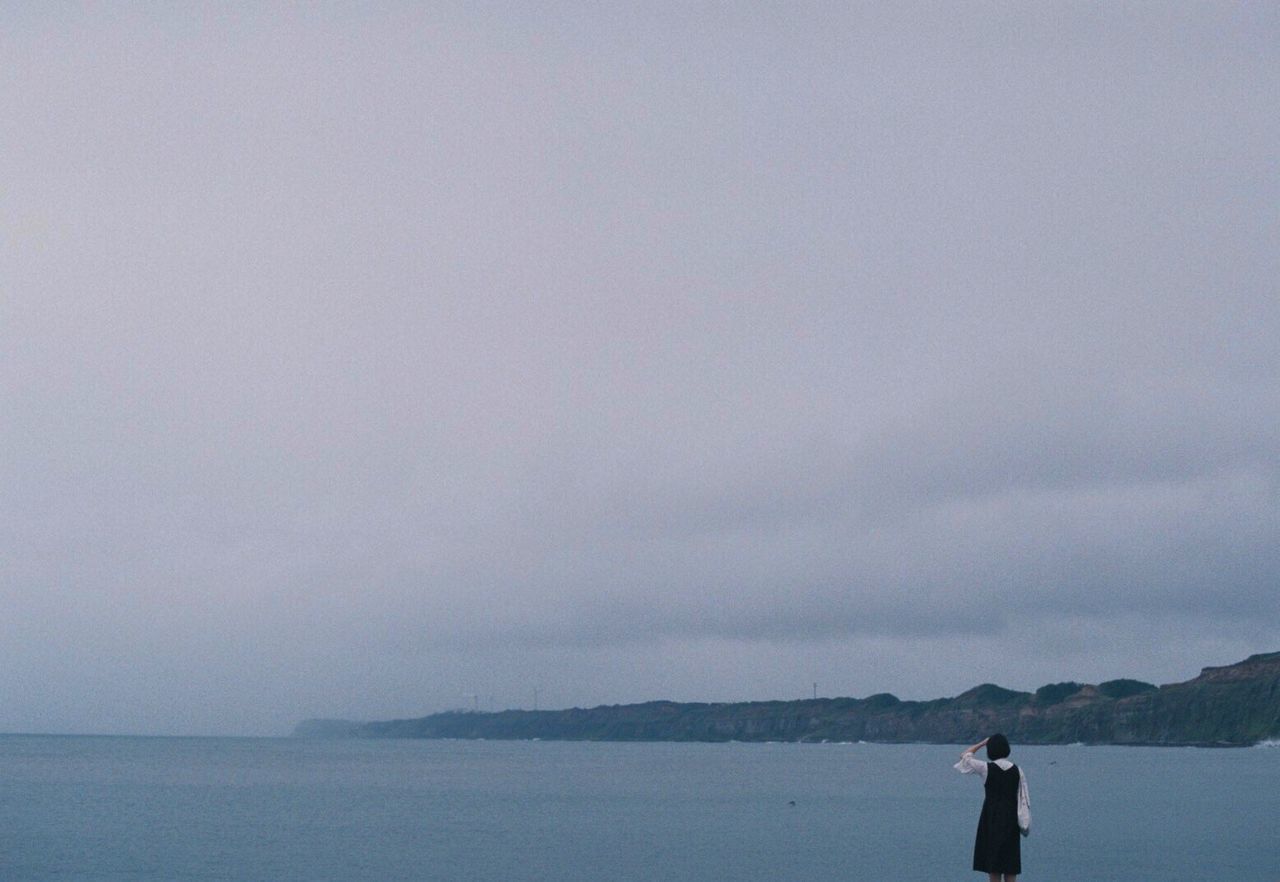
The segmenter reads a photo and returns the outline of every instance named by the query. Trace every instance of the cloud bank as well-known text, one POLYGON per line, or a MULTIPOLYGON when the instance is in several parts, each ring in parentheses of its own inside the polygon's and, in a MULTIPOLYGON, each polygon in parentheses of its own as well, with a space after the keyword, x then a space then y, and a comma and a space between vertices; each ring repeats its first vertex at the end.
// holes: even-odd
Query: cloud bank
POLYGON ((929 698, 988 680, 1030 689, 1050 679, 1176 678, 1279 645, 1280 253, 1277 170, 1280 16, 1263 4, 1218 8, 772 6, 427 10, 388 7, 17 9, 3 13, 1 312, 0 530, 4 551, 0 729, 50 731, 277 732, 306 715, 397 716, 464 704, 565 706, 664 697, 708 700, 882 691, 929 698))

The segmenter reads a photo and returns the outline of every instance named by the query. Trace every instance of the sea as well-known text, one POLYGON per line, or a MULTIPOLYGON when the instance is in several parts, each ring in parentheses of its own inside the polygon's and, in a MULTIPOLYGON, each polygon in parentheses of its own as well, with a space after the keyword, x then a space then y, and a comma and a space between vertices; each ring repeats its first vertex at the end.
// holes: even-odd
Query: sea
MULTIPOLYGON (((4 736, 0 738, 0 881, 121 882, 128 880, 436 880, 456 882, 845 882, 849 880, 959 880, 984 878, 968 869, 982 791, 980 780, 953 771, 960 746, 766 743, 644 743, 4 736)), ((1032 835, 1023 841, 1023 880, 1188 882, 1229 879, 1239 882, 1280 882, 1280 747, 1217 749, 1015 745, 1013 756, 1027 775, 1033 814, 1032 835)))

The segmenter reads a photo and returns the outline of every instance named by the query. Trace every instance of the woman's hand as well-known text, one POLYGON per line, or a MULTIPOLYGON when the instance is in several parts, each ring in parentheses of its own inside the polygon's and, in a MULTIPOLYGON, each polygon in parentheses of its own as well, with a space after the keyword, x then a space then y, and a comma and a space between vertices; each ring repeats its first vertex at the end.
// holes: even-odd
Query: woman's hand
POLYGON ((962 756, 972 754, 986 745, 990 739, 989 737, 981 740, 981 741, 967 749, 963 752, 962 756))

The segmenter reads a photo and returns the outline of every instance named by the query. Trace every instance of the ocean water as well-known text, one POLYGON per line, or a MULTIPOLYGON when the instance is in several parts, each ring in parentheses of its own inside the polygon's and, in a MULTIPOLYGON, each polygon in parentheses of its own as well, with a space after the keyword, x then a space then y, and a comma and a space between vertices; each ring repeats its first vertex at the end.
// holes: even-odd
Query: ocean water
MULTIPOLYGON (((167 880, 449 880, 453 882, 701 882, 979 879, 968 867, 981 795, 980 781, 951 770, 960 748, 855 744, 667 744, 0 736, 0 881, 167 880)), ((1280 748, 1227 750, 1084 747, 1014 747, 1028 778, 1035 824, 1022 849, 1027 880, 1280 882, 1280 748)))

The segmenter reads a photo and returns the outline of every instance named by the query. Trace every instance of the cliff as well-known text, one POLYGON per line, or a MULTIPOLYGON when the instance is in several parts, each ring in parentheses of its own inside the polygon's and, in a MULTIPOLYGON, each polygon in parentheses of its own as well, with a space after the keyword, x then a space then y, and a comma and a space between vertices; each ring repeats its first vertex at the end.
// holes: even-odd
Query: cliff
POLYGON ((667 741, 844 741, 964 743, 998 730, 1018 744, 1096 743, 1154 745, 1241 746, 1280 736, 1280 652, 1257 655, 1230 666, 1206 668, 1193 680, 1158 687, 1135 680, 1112 680, 1096 685, 1069 682, 1046 685, 1029 694, 985 683, 952 698, 907 702, 885 693, 861 699, 848 698, 738 703, 689 703, 659 702, 550 711, 446 712, 415 719, 364 723, 312 720, 299 724, 295 735, 342 737, 667 741))

